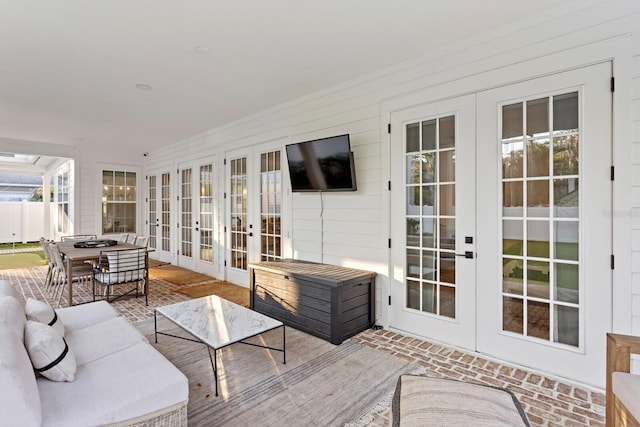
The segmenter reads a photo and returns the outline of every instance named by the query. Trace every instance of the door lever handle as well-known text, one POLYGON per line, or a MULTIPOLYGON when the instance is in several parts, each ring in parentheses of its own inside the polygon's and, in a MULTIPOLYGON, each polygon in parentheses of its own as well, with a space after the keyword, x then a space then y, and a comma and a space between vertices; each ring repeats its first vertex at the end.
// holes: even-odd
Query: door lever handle
POLYGON ((473 259, 474 257, 473 251, 466 251, 462 254, 455 254, 456 256, 463 257, 467 259, 473 259))

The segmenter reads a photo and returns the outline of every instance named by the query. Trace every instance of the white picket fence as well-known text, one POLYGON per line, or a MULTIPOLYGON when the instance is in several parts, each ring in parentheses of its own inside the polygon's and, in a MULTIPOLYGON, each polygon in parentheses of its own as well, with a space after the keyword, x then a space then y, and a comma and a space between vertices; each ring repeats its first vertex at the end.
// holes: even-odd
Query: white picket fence
MULTIPOLYGON (((20 202, 0 202, 0 243, 22 242, 23 243, 37 241, 42 237, 51 238, 51 236, 45 236, 45 225, 44 202, 34 202, 22 201, 20 202)), ((53 224, 49 225, 48 230, 53 230, 53 224)), ((54 212, 52 203, 50 212, 54 212)), ((51 218, 47 219, 52 222, 51 218)))

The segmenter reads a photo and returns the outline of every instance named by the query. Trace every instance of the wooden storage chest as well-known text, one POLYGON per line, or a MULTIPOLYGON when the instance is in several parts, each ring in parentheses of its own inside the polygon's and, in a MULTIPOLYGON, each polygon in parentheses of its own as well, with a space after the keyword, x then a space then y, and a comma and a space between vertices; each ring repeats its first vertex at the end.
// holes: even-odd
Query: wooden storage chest
POLYGON ((250 265, 250 307, 254 310, 281 321, 287 325, 324 339, 334 344, 339 344, 345 339, 372 326, 375 321, 374 304, 374 290, 376 273, 331 265, 294 260, 280 260, 254 263, 250 265))

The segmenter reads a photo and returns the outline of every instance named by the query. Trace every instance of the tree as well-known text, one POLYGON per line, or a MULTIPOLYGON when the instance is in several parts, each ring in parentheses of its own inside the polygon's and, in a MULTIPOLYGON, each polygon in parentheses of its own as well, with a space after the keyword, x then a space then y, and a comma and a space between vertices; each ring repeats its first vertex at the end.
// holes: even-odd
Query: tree
MULTIPOLYGON (((28 200, 31 201, 36 201, 40 202, 43 201, 43 187, 35 187, 31 192, 31 194, 28 200)), ((53 200, 53 187, 50 187, 50 200, 53 200)))

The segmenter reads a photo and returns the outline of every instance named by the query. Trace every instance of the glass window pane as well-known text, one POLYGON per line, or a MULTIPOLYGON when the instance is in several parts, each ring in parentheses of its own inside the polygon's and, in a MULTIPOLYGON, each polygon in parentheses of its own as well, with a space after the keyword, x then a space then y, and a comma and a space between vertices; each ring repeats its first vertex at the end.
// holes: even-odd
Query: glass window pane
POLYGON ((440 274, 439 281, 451 284, 456 284, 456 271, 455 254, 451 252, 440 252, 440 268, 439 270, 440 274))
POLYGON ((426 312, 433 313, 437 313, 436 287, 433 283, 423 283, 422 288, 422 295, 423 299, 422 310, 426 312))
POLYGON ((536 177, 549 176, 549 139, 535 139, 527 142, 527 176, 532 177, 536 177))
POLYGON ((578 189, 579 182, 578 178, 569 178, 565 179, 557 179, 553 181, 554 199, 554 216, 558 218, 578 218, 579 214, 579 193, 578 189))
POLYGON ((422 264, 423 262, 422 271, 422 279, 429 280, 436 280, 436 253, 431 250, 422 250, 422 264))
POLYGON ((554 131, 574 131, 578 129, 578 92, 572 92, 574 93, 565 94, 553 97, 553 127, 554 131))
POLYGON ((568 307, 558 305, 554 306, 555 316, 556 332, 554 335, 554 341, 576 347, 579 345, 579 310, 575 307, 568 307))
POLYGON ((502 107, 502 139, 506 139, 523 136, 523 103, 515 103, 517 104, 506 105, 502 107))
POLYGON ((444 286, 440 286, 440 315, 451 318, 455 318, 455 309, 456 309, 455 305, 456 287, 446 286, 442 285, 444 286))
POLYGON ((420 220, 416 218, 407 218, 407 227, 406 246, 420 247, 420 220))
POLYGON ((420 278, 420 250, 416 249, 407 249, 406 254, 406 258, 407 266, 406 273, 407 277, 420 278))
POLYGON ((439 126, 440 124, 439 133, 439 149, 451 148, 455 147, 455 116, 450 116, 448 117, 444 117, 439 119, 439 126))
POLYGON ((440 215, 455 216, 455 184, 449 184, 447 185, 440 185, 440 215))
POLYGON ((523 181, 516 181, 512 182, 503 182, 503 216, 508 217, 523 217, 523 181))
POLYGON ((512 332, 522 334, 524 330, 523 326, 524 312, 523 299, 504 296, 503 299, 503 318, 502 327, 504 331, 512 332))
POLYGON ((553 233, 555 258, 576 261, 579 259, 579 223, 576 221, 556 221, 554 224, 554 235, 553 233))
POLYGON ((523 250, 524 231, 523 228, 524 222, 520 220, 503 220, 503 229, 502 233, 503 237, 503 254, 508 255, 516 255, 520 256, 524 255, 523 250))
POLYGON ((550 299, 549 263, 544 261, 527 261, 527 295, 532 297, 550 299))
POLYGON ((441 151, 439 154, 439 182, 455 182, 455 151, 451 150, 446 151, 441 151))
POLYGON ((420 151, 419 128, 419 123, 413 123, 406 126, 406 153, 416 152, 420 151))
MULTIPOLYGON (((435 182, 436 176, 436 157, 435 153, 427 153, 422 155, 422 160, 421 158, 422 166, 422 183, 431 183, 435 182)), ((439 166, 442 167, 442 164, 439 166)))
POLYGON ((431 216, 435 214, 436 210, 436 197, 435 192, 436 186, 432 185, 428 185, 426 186, 422 186, 422 207, 421 214, 431 216))
POLYGON ((420 203, 421 187, 417 186, 413 186, 411 187, 407 187, 407 199, 406 214, 409 215, 416 215, 414 216, 420 215, 420 203))
POLYGON ((523 178, 523 141, 508 142, 502 142, 502 160, 503 178, 523 178))
POLYGON ((422 123, 422 138, 423 136, 422 150, 426 151, 429 150, 436 150, 436 120, 430 120, 422 123))
POLYGON ((579 270, 577 264, 571 264, 555 263, 555 299, 562 302, 578 304, 579 302, 579 270))
POLYGON ((422 218, 422 247, 427 248, 435 248, 436 240, 436 228, 437 218, 422 218))
POLYGON ((406 184, 413 184, 420 183, 420 175, 422 167, 422 156, 419 154, 412 155, 406 155, 406 163, 407 168, 406 171, 407 175, 406 184))
POLYGON ((577 175, 579 172, 579 138, 577 134, 575 135, 565 135, 553 138, 553 173, 555 176, 570 175, 577 175))
POLYGON ((548 104, 549 98, 543 98, 541 99, 533 100, 527 102, 527 136, 533 136, 549 132, 549 123, 548 104))
POLYGON ((549 221, 531 221, 527 221, 527 255, 530 257, 548 258, 550 253, 549 236, 549 221))
POLYGON ((522 259, 505 258, 503 260, 503 284, 502 288, 504 293, 507 293, 519 295, 523 295, 523 281, 524 263, 522 259))
POLYGON ((455 251, 455 219, 452 218, 448 219, 443 217, 440 221, 440 235, 439 246, 441 249, 455 251))
POLYGON ((527 215, 530 217, 550 217, 549 205, 550 201, 549 190, 549 180, 527 181, 527 215))
POLYGON ((527 335, 530 336, 548 340, 550 339, 550 313, 549 304, 547 303, 535 301, 527 301, 527 335))
POLYGON ((418 310, 420 309, 420 283, 412 280, 408 280, 406 285, 407 293, 407 307, 418 310))

